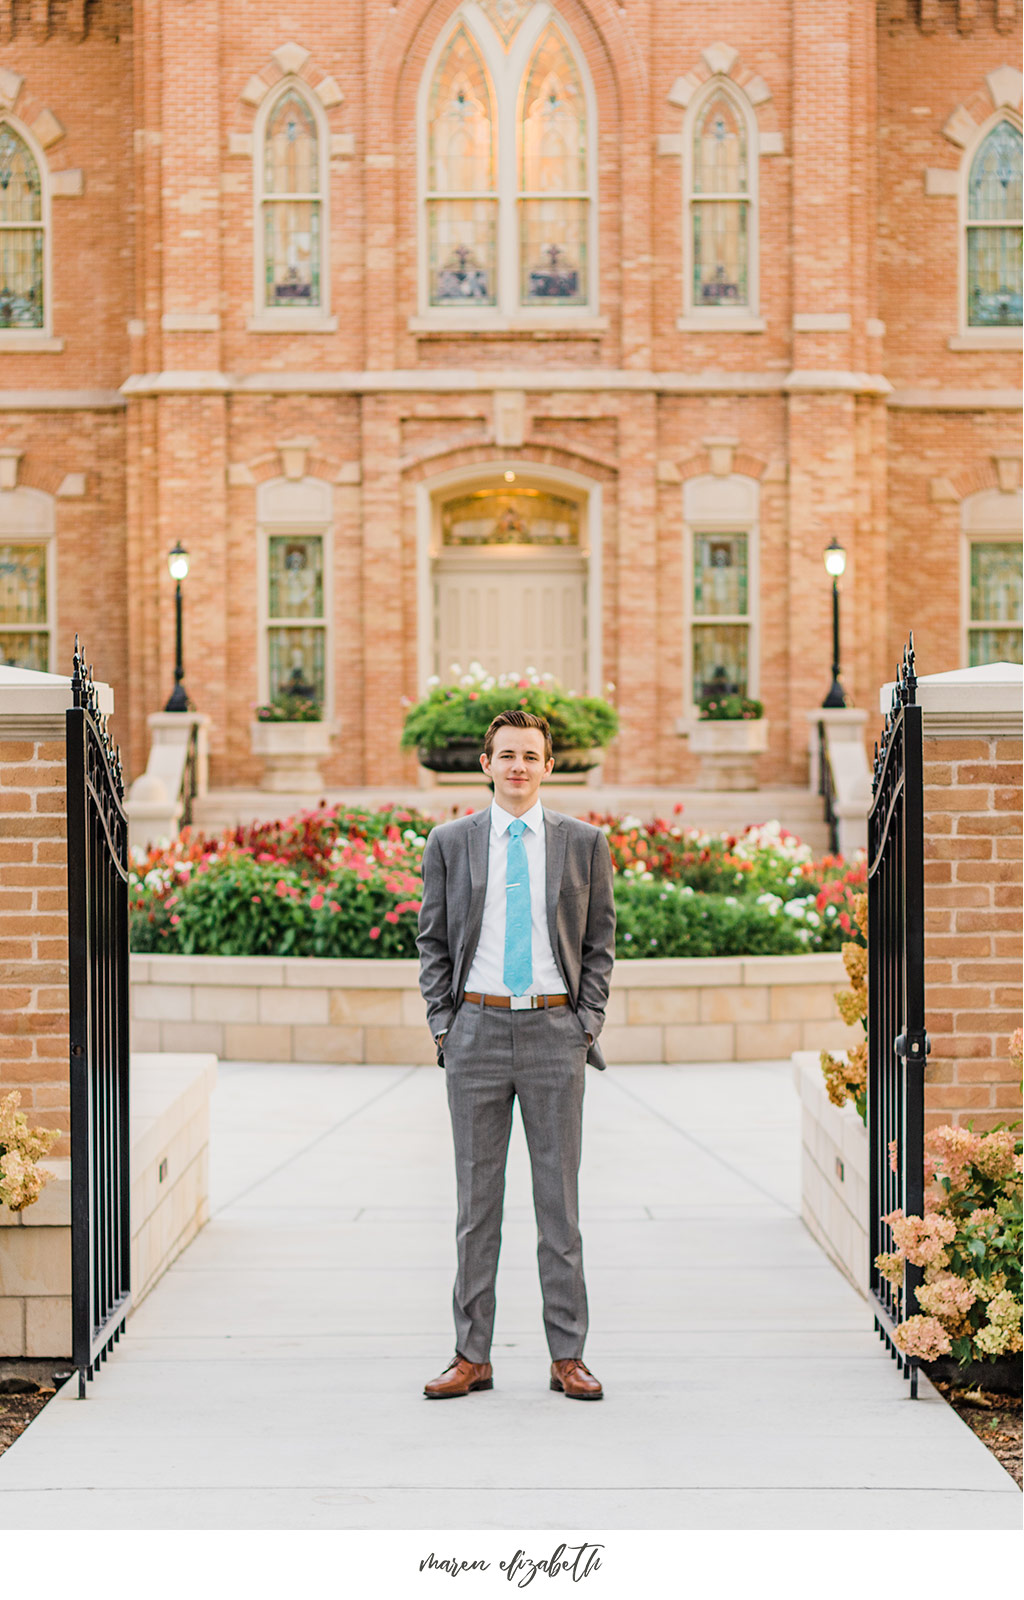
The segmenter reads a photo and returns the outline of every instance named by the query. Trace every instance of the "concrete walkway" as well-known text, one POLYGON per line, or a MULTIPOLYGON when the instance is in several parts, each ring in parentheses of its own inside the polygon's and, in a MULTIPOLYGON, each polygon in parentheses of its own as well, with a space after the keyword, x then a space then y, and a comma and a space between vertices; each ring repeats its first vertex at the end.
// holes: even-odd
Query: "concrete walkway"
POLYGON ((0 1528, 657 1529, 1019 1528, 1022 1502, 1014 1483, 928 1384, 916 1403, 873 1333, 869 1309, 815 1245, 799 1221, 798 1110, 788 1062, 676 1067, 628 1067, 588 1074, 582 1210, 592 1332, 586 1356, 608 1391, 602 1405, 579 1405, 549 1391, 522 1127, 513 1131, 492 1391, 447 1404, 426 1402, 420 1387, 449 1361, 454 1199, 444 1082, 436 1068, 222 1065, 214 1103, 214 1218, 131 1319, 127 1336, 80 1403, 69 1383, 0 1462, 0 1528))

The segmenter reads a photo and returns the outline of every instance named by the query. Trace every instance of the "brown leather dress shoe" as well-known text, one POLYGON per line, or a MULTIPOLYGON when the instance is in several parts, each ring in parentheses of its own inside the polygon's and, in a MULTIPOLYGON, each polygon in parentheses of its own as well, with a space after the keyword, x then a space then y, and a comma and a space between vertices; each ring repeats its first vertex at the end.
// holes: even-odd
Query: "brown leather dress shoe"
POLYGON ((442 1375, 426 1384, 424 1388, 425 1397, 432 1399, 459 1397, 477 1390, 491 1390, 493 1386, 492 1366, 489 1362, 476 1364, 470 1362, 457 1353, 442 1375))
POLYGON ((550 1388, 555 1391, 561 1391, 569 1398, 584 1400, 601 1400, 603 1396, 602 1385, 579 1358, 571 1358, 552 1362, 550 1388))

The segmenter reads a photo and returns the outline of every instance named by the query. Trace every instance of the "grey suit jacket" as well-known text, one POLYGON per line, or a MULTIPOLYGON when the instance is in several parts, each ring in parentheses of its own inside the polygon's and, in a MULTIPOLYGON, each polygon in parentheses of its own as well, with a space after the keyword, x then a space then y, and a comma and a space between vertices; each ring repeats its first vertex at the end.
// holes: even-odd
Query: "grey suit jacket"
MULTIPOLYGON (((602 1071, 606 1063, 596 1041, 603 1026, 614 955, 615 915, 611 859, 604 833, 589 823, 545 809, 546 903, 552 951, 572 1006, 594 1041, 586 1059, 602 1071)), ((488 872, 490 813, 490 807, 436 827, 428 835, 423 858, 423 895, 419 916, 420 988, 427 1006, 427 1022, 434 1037, 448 1030, 461 999, 480 935, 488 872)))

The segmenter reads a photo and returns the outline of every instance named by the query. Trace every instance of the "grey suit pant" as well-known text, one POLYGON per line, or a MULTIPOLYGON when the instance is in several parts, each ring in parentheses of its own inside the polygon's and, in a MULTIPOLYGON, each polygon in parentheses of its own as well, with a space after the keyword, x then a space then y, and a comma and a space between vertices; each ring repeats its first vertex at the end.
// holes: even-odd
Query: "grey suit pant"
POLYGON ((582 1356, 588 1321, 578 1214, 578 1175, 581 1151, 582 1107, 587 1044, 585 1030, 571 1007, 514 1011, 463 1003, 444 1040, 443 1049, 455 1151, 458 1201, 457 1239, 458 1267, 453 1300, 457 1350, 468 1360, 478 1364, 489 1360, 495 1313, 495 1282, 499 1255, 507 1154, 515 1097, 519 1100, 531 1162, 545 1328, 552 1361, 582 1356))

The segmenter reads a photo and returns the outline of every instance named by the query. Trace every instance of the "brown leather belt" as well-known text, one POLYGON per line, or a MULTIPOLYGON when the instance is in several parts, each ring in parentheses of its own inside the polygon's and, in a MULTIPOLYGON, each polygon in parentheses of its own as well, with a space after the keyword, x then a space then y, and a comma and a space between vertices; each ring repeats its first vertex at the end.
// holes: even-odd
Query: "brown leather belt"
POLYGON ((463 997, 465 1002, 476 1005, 485 1005, 505 1009, 548 1009, 568 1004, 568 996, 564 993, 552 995, 532 995, 516 996, 484 995, 466 992, 463 997))

